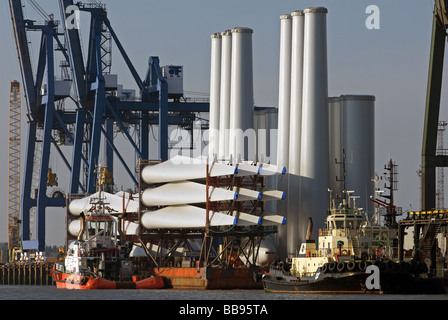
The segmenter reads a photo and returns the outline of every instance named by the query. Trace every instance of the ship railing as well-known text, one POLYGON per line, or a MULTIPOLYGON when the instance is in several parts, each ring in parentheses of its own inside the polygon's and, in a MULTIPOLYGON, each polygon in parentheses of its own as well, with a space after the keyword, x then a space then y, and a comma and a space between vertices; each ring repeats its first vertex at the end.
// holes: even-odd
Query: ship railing
POLYGON ((300 272, 300 276, 301 278, 306 277, 312 277, 316 275, 316 272, 302 272, 301 274, 300 272))
POLYGON ((358 233, 355 229, 349 228, 328 229, 327 229, 326 228, 324 229, 320 229, 319 232, 319 236, 353 236, 358 234, 358 233))
POLYGON ((441 209, 439 210, 418 211, 412 211, 408 213, 408 215, 407 219, 416 220, 424 220, 435 219, 439 219, 443 220, 448 218, 448 209, 441 209))
POLYGON ((448 268, 440 268, 442 269, 437 269, 436 272, 436 276, 447 279, 448 277, 448 268))
POLYGON ((271 265, 271 269, 279 272, 285 275, 289 276, 293 275, 291 271, 292 271, 291 266, 289 265, 280 264, 275 266, 271 265), (286 271, 285 269, 286 266, 286 271))

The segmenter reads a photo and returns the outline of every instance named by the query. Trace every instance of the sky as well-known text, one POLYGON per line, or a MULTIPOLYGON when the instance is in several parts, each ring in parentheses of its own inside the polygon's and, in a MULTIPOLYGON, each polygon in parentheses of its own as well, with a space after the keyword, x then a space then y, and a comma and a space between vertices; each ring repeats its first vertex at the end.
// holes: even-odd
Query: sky
MULTIPOLYGON (((375 170, 382 175, 385 163, 391 158, 399 165, 399 189, 396 194, 396 206, 403 206, 403 210, 420 210, 420 180, 416 173, 420 166, 432 23, 433 0, 425 0, 234 0, 221 1, 203 0, 171 0, 159 1, 137 0, 122 1, 116 0, 102 0, 107 6, 109 19, 141 78, 145 75, 149 56, 158 56, 162 65, 184 65, 184 91, 208 93, 210 85, 210 34, 235 27, 249 27, 253 29, 254 94, 255 106, 277 107, 278 102, 279 47, 280 37, 280 15, 310 7, 323 6, 328 9, 327 24, 329 97, 346 94, 366 94, 375 96, 375 170), (379 29, 368 29, 365 24, 372 12, 366 13, 366 8, 374 4, 379 10, 379 29)), ((0 0, 0 103, 4 111, 0 121, 0 145, 3 151, 0 155, 0 205, 0 242, 7 242, 8 142, 8 118, 10 81, 21 80, 9 13, 8 1, 0 0)), ((47 245, 64 244, 65 208, 47 212, 47 245)), ((119 82, 130 88, 136 87, 116 48, 114 47, 112 73, 119 74, 119 82)), ((36 0, 46 12, 55 14, 55 19, 60 19, 57 0, 36 0)), ((445 107, 448 90, 443 83, 440 120, 448 120, 448 115, 445 107)), ((26 18, 43 20, 29 4, 27 0, 23 0, 26 18)), ((30 37, 32 54, 37 56, 39 45, 38 38, 34 35, 30 37)), ((22 159, 25 160, 26 119, 22 126, 22 159)), ((81 27, 84 31, 89 21, 81 16, 81 27)), ((22 99, 22 112, 25 119, 25 101, 22 99)))

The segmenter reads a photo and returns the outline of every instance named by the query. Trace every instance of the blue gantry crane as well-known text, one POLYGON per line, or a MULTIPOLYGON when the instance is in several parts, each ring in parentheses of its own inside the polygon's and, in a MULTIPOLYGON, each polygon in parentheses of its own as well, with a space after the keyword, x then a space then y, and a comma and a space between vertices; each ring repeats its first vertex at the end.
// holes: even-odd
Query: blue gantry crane
POLYGON ((138 185, 135 173, 120 153, 114 141, 114 124, 119 127, 140 159, 149 159, 149 125, 158 124, 159 130, 159 159, 168 159, 168 124, 181 125, 191 130, 198 112, 209 112, 209 102, 188 102, 170 98, 168 93, 169 85, 162 73, 158 57, 149 57, 148 68, 145 76, 142 80, 127 54, 110 22, 105 5, 97 2, 83 3, 70 0, 58 0, 61 21, 55 20, 53 15, 49 15, 44 24, 24 18, 22 0, 9 0, 9 4, 17 52, 28 111, 28 136, 21 204, 21 233, 23 250, 45 250, 45 223, 46 209, 50 207, 66 207, 66 198, 48 195, 47 188, 51 150, 56 150, 55 155, 60 157, 70 172, 68 191, 71 194, 95 192, 97 181, 95 171, 99 157, 103 135, 105 142, 107 171, 113 172, 113 158, 117 159, 134 183, 138 185), (106 30, 115 44, 141 93, 141 99, 137 101, 123 101, 108 88, 107 76, 104 72, 104 53, 102 49, 106 30), (80 12, 90 14, 88 47, 84 57, 80 37, 80 27, 76 19, 80 12), (33 72, 27 34, 31 31, 41 32, 41 37, 37 65, 33 72), (70 70, 71 79, 55 80, 55 56, 56 52, 61 52, 66 67, 70 70), (36 235, 34 241, 30 236, 30 210, 36 211, 36 235), (137 139, 133 139, 128 125, 134 126, 139 134, 137 139), (59 107, 67 100, 76 106, 72 109, 59 107), (55 137, 63 134, 67 143, 61 145, 55 137), (71 160, 66 156, 63 147, 71 148, 71 160), (73 90, 69 93, 59 89, 66 87, 67 83, 73 90), (38 181, 34 189, 33 176, 38 181))

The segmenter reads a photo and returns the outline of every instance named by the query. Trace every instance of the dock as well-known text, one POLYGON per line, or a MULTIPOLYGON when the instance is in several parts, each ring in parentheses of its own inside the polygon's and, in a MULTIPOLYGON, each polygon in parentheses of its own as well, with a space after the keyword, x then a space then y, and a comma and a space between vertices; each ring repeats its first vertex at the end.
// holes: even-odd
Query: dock
POLYGON ((414 237, 413 239, 414 257, 418 260, 430 259, 431 261, 430 269, 434 275, 439 271, 443 271, 443 274, 437 274, 437 276, 445 277, 447 276, 446 265, 441 266, 437 258, 437 235, 441 232, 441 228, 446 228, 448 225, 448 210, 430 210, 426 211, 421 211, 409 212, 408 217, 398 222, 399 228, 398 238, 399 250, 399 259, 401 262, 404 258, 404 250, 403 246, 405 233, 407 228, 413 228, 414 237))
POLYGON ((51 276, 51 268, 53 267, 53 263, 31 263, 25 262, 23 263, 12 263, 0 265, 0 285, 55 285, 51 276))

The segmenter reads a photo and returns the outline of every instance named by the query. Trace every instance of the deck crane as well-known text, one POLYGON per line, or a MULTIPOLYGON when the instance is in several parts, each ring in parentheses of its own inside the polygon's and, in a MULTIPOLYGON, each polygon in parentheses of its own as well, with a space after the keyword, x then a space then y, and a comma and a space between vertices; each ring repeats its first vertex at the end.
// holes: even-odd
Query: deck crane
POLYGON ((66 199, 59 197, 52 197, 47 194, 47 179, 51 151, 62 160, 69 172, 68 193, 94 193, 96 185, 96 176, 94 172, 102 144, 101 136, 105 137, 106 160, 108 169, 113 166, 113 159, 116 158, 137 187, 136 173, 131 168, 133 164, 128 164, 116 146, 113 133, 114 125, 118 126, 139 159, 149 159, 149 125, 155 124, 159 125, 159 158, 168 159, 168 124, 174 124, 192 128, 198 112, 209 112, 209 103, 168 101, 168 84, 162 74, 158 57, 150 57, 145 78, 141 78, 121 43, 109 20, 105 6, 99 2, 89 3, 74 2, 73 0, 58 0, 61 19, 58 23, 51 14, 43 24, 24 18, 21 0, 9 0, 9 4, 15 41, 28 113, 28 134, 21 205, 21 229, 22 245, 24 250, 45 250, 45 210, 50 207, 65 207, 66 199), (141 101, 121 101, 106 85, 102 67, 101 33, 107 29, 142 95, 141 101), (90 15, 88 48, 83 56, 79 30, 65 25, 74 10, 90 15), (55 53, 61 53, 65 64, 69 66, 71 73, 70 83, 72 90, 67 94, 58 93, 58 83, 55 79, 55 53), (42 33, 36 71, 33 72, 27 35, 28 30, 42 33), (36 240, 30 240, 30 211, 36 209, 36 240), (55 102, 74 101, 75 108, 55 108, 55 102), (60 133, 64 134, 69 143, 60 146, 54 137, 60 133), (38 184, 36 190, 32 190, 32 175, 38 175, 38 184), (71 159, 67 159, 62 148, 71 148, 71 159), (131 126, 138 131, 138 139, 133 138, 130 133, 131 126), (37 158, 39 162, 37 171, 35 163, 37 158), (81 176, 84 167, 85 177, 81 176))
POLYGON ((436 208, 436 167, 448 167, 448 155, 436 155, 440 105, 441 92, 445 45, 447 40, 448 16, 448 0, 435 0, 434 5, 432 36, 429 68, 427 88, 426 103, 424 126, 422 150, 422 210, 431 210, 436 208))

